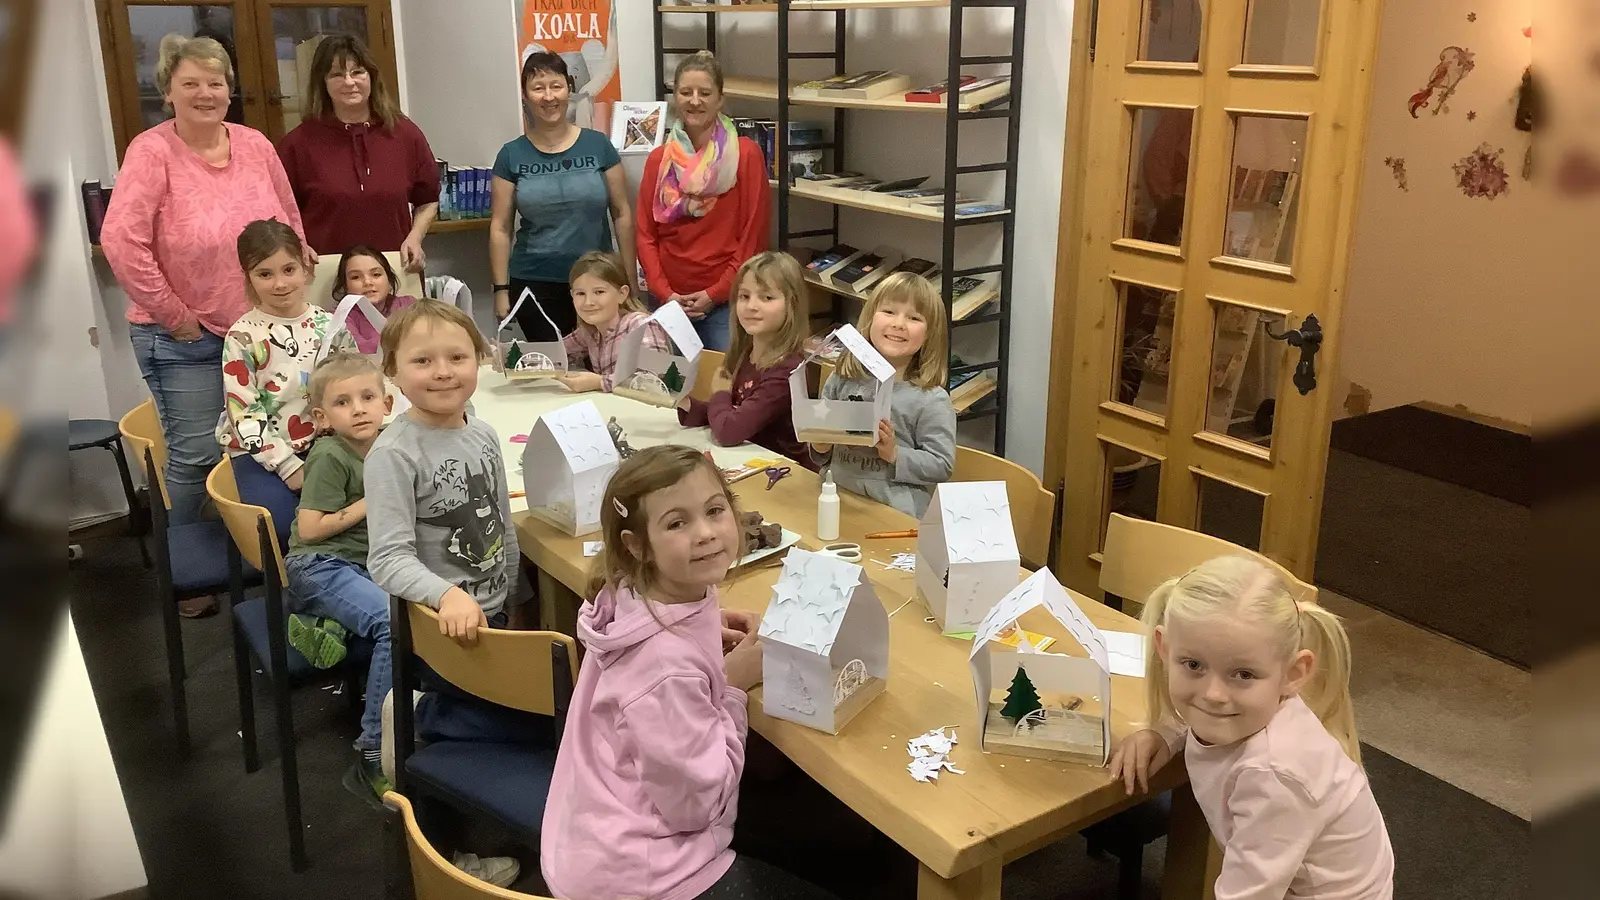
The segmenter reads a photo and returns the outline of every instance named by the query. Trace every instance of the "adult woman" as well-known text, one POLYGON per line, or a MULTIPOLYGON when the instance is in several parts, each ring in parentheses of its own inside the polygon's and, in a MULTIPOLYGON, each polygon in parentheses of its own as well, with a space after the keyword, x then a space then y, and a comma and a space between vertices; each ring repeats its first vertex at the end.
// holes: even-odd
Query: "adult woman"
POLYGON ((269 139, 253 129, 225 122, 234 70, 225 51, 216 40, 169 35, 161 43, 155 81, 175 118, 139 134, 129 144, 102 231, 104 255, 129 299, 127 314, 136 358, 157 406, 169 452, 166 480, 174 525, 196 520, 205 499, 204 478, 221 453, 214 432, 223 409, 222 336, 250 308, 236 261, 236 241, 247 223, 275 217, 302 233, 301 219, 290 185, 269 139))
POLYGON ((729 341, 729 301, 735 273, 745 260, 768 248, 770 205, 768 174, 762 150, 751 139, 738 137, 731 121, 721 115, 724 79, 720 65, 710 53, 701 51, 680 61, 674 76, 674 100, 679 118, 664 144, 651 152, 644 167, 639 199, 638 253, 653 301, 681 303, 691 318, 706 348, 725 351, 729 341))
POLYGON ((339 34, 323 38, 313 57, 303 121, 280 141, 278 152, 305 218, 305 231, 311 246, 321 254, 337 255, 360 243, 384 251, 399 251, 406 269, 421 272, 425 259, 421 241, 436 217, 441 181, 437 164, 423 132, 399 110, 370 51, 357 36, 339 34))
POLYGON ((501 147, 493 169, 490 259, 496 316, 503 319, 526 291, 532 296, 517 309, 517 320, 528 340, 556 341, 575 329, 578 320, 566 280, 572 265, 587 251, 613 249, 607 226, 614 232, 630 283, 636 268, 632 216, 619 155, 604 134, 568 122, 572 81, 565 62, 554 54, 535 52, 526 58, 521 72, 525 133, 501 147), (512 225, 514 211, 522 216, 513 241, 512 225))

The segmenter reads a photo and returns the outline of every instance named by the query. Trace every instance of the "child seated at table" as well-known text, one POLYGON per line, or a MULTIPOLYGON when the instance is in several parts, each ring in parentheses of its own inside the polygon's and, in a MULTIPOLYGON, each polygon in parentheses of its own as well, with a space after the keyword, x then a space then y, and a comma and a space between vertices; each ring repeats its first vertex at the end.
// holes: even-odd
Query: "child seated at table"
POLYGON ((642 346, 671 352, 670 341, 663 330, 647 322, 648 316, 639 300, 633 294, 619 257, 609 252, 591 251, 578 258, 569 273, 570 293, 580 324, 564 339, 569 371, 558 378, 573 392, 611 391, 621 342, 630 333, 640 327, 647 327, 642 346))
POLYGON ((718 609, 718 585, 742 552, 736 503, 716 465, 694 449, 671 445, 646 448, 623 462, 606 487, 601 513, 604 548, 594 564, 589 600, 581 607, 577 634, 586 646, 545 808, 541 854, 542 872, 553 895, 571 900, 616 900, 640 897, 674 900, 759 897, 825 898, 829 895, 783 871, 730 850, 747 735, 747 691, 762 680, 762 653, 755 615, 718 609))
MULTIPOLYGON (((946 386, 948 367, 948 331, 945 309, 932 283, 917 274, 901 272, 888 275, 865 301, 856 327, 894 368, 890 418, 879 421, 876 444, 870 447, 812 444, 812 460, 825 466, 839 488, 861 494, 920 519, 930 502, 934 486, 950 479, 954 468, 956 417, 946 386)), ((855 358, 846 354, 821 390, 823 399, 871 399, 878 388, 876 381, 855 358)))
POLYGON ((806 334, 800 304, 805 282, 798 262, 786 252, 766 251, 746 261, 736 273, 734 311, 728 349, 714 376, 709 401, 687 399, 679 414, 680 423, 692 427, 709 426, 716 443, 727 447, 750 441, 812 468, 809 454, 795 436, 788 379, 793 370, 804 361, 801 346, 806 334))
MULTIPOLYGON (((332 290, 335 306, 348 295, 360 295, 365 297, 385 319, 415 302, 416 297, 394 294, 398 282, 392 267, 384 254, 364 244, 358 244, 346 251, 341 258, 338 277, 332 290)), ((362 314, 354 313, 346 320, 346 327, 350 332, 360 353, 370 355, 379 353, 380 334, 362 314)))

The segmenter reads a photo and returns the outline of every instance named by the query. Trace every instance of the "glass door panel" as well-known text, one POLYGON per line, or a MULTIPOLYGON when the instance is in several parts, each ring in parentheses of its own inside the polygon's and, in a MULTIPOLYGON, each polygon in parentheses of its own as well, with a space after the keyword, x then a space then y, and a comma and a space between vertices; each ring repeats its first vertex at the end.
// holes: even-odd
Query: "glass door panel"
MULTIPOLYGON (((276 140, 301 122, 307 92, 317 87, 308 84, 310 68, 317 47, 326 35, 351 34, 362 38, 381 62, 380 48, 374 45, 371 18, 366 6, 330 5, 319 6, 278 5, 270 7, 270 19, 265 29, 272 52, 272 64, 268 73, 271 136, 276 140)), ((388 78, 391 91, 395 88, 393 78, 388 78)))
POLYGON ((238 51, 234 8, 228 5, 162 5, 131 6, 127 8, 131 50, 132 83, 136 86, 136 115, 131 131, 137 133, 164 122, 172 116, 156 84, 156 69, 161 42, 167 34, 179 34, 190 37, 209 37, 219 41, 233 62, 232 94, 226 120, 238 124, 248 124, 238 51))

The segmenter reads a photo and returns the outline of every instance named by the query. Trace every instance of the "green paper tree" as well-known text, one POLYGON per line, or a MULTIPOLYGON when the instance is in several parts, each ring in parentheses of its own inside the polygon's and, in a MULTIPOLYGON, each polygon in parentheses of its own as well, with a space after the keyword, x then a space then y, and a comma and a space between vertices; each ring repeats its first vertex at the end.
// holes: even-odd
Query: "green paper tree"
POLYGON ((683 376, 679 371, 675 361, 669 367, 662 377, 662 383, 674 394, 682 390, 684 382, 683 376))
POLYGON ((1029 714, 1042 708, 1041 700, 1034 686, 1023 668, 1019 665, 1007 693, 1005 703, 1001 711, 1002 716, 1014 723, 1018 722, 1029 714))
POLYGON ((514 370, 523 355, 520 346, 517 342, 513 341, 510 346, 505 358, 505 369, 509 371, 514 370))

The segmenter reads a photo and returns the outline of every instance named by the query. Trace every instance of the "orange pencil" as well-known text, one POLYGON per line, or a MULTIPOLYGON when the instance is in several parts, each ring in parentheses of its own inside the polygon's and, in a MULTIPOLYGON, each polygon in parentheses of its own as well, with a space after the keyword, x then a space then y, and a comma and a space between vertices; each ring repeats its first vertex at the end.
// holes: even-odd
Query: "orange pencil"
POLYGON ((918 530, 913 528, 904 530, 876 532, 864 535, 864 539, 887 539, 914 538, 918 536, 918 530))

